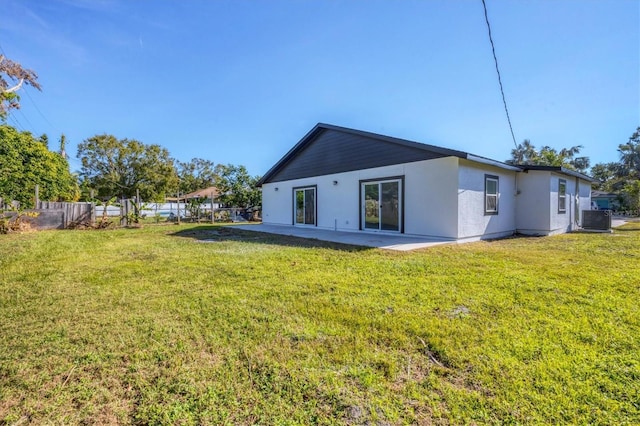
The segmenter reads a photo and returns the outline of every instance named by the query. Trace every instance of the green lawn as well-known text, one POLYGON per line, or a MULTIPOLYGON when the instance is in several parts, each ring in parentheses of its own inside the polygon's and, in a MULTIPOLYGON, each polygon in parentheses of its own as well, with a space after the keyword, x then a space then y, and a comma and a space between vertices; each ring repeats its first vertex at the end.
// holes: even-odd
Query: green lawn
POLYGON ((236 230, 232 226, 174 225, 103 231, 61 231, 0 235, 0 424, 54 423, 59 424, 466 424, 640 424, 640 223, 633 223, 612 234, 578 234, 443 246, 407 253, 358 248, 236 230))

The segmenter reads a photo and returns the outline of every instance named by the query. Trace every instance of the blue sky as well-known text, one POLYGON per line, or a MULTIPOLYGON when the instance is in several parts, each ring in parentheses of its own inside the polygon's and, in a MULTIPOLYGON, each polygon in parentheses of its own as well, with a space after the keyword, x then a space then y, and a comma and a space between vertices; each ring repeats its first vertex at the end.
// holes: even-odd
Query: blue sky
MULTIPOLYGON (((220 1, 3 0, 0 22, 0 46, 7 56, 38 72, 43 92, 28 88, 22 95, 23 108, 10 116, 8 123, 37 134, 47 133, 53 150, 61 132, 69 138, 68 152, 75 158, 77 144, 93 135, 105 133, 164 146, 181 162, 198 156, 219 163, 244 164, 253 175, 263 174, 319 121, 457 149, 499 160, 507 159, 513 146, 499 91, 481 0, 441 1, 238 0, 220 1)), ((592 163, 617 161, 617 145, 626 141, 640 123, 640 3, 636 0, 597 1, 593 0, 486 0, 510 114, 517 142, 529 138, 535 146, 547 145, 558 148, 582 144, 592 163)), ((71 158, 72 169, 79 169, 79 160, 71 158)))

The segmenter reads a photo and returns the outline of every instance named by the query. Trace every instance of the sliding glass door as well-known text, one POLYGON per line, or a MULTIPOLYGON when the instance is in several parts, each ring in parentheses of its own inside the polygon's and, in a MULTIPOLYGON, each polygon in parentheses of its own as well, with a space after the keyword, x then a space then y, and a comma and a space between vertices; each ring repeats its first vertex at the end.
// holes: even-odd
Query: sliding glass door
POLYGON ((310 187, 308 188, 298 188, 294 189, 294 225, 316 225, 316 187, 310 187))
POLYGON ((401 232, 401 211, 402 207, 401 192, 401 179, 393 180, 366 182, 362 183, 361 191, 362 197, 361 202, 362 230, 382 231, 401 232))

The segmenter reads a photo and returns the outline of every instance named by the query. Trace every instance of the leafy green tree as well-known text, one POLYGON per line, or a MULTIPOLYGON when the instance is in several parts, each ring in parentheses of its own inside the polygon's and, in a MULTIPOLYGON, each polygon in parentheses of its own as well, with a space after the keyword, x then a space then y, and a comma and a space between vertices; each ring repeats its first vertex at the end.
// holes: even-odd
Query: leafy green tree
POLYGON ((176 166, 180 180, 179 189, 182 194, 192 192, 215 185, 215 168, 213 162, 205 159, 198 158, 194 158, 187 162, 176 162, 176 166))
POLYGON ((17 92, 24 84, 29 85, 41 91, 41 87, 37 81, 37 74, 32 70, 23 68, 20 64, 9 59, 0 54, 0 120, 4 120, 11 109, 16 109, 20 108, 19 102, 20 98, 17 92))
POLYGON ((39 137, 39 141, 48 148, 49 146, 48 135, 45 133, 39 137))
POLYGON ((638 127, 627 142, 618 146, 618 151, 620 158, 619 162, 605 163, 599 163, 593 166, 591 170, 591 175, 598 181, 593 187, 606 191, 619 193, 624 201, 624 206, 629 209, 640 210, 640 127, 638 127))
POLYGON ((215 168, 216 175, 215 184, 219 193, 217 200, 226 206, 243 208, 257 206, 261 205, 261 191, 256 185, 260 178, 257 176, 252 177, 248 173, 244 165, 237 166, 230 164, 224 165, 219 163, 215 168))
POLYGON ((580 152, 583 147, 579 145, 568 148, 564 148, 559 151, 548 146, 544 146, 538 151, 533 144, 529 140, 525 140, 511 151, 511 158, 506 161, 508 164, 519 165, 537 165, 563 167, 570 169, 579 171, 584 173, 589 167, 590 162, 588 157, 576 157, 580 152))
POLYGON ((594 189, 599 189, 605 191, 615 191, 621 189, 622 185, 620 183, 620 164, 615 162, 608 163, 599 163, 593 166, 590 171, 590 175, 595 179, 594 185, 594 189))
POLYGON ((46 146, 29 132, 20 132, 9 125, 0 125, 0 196, 6 200, 15 200, 20 202, 22 206, 28 208, 33 207, 36 184, 39 188, 39 199, 50 201, 73 201, 77 199, 78 193, 77 179, 70 173, 69 166, 65 158, 54 152, 48 150, 46 146))
POLYGON ((629 139, 627 143, 619 145, 618 151, 620 155, 620 162, 621 168, 620 173, 636 179, 640 179, 640 128, 639 126, 629 139))
POLYGON ((82 166, 80 174, 84 187, 94 190, 94 196, 103 199, 109 199, 115 196, 122 198, 133 198, 138 190, 143 200, 156 201, 163 201, 166 195, 176 190, 178 182, 173 160, 166 149, 154 144, 147 145, 135 140, 124 139, 120 140, 112 135, 103 134, 94 136, 82 142, 78 147, 77 157, 81 160, 82 166))
POLYGON ((511 159, 507 160, 507 164, 522 165, 528 165, 535 164, 534 162, 538 156, 538 152, 536 151, 535 146, 531 144, 530 140, 526 139, 520 144, 518 144, 517 148, 511 150, 511 159))
POLYGON ((66 149, 66 136, 63 134, 62 133, 59 142, 59 153, 63 158, 67 158, 66 149))
POLYGON ((632 210, 635 210, 636 212, 640 212, 640 180, 636 179, 628 182, 623 188, 622 194, 626 205, 628 207, 632 210))
POLYGON ((569 164, 576 170, 582 173, 586 173, 590 166, 590 159, 587 157, 582 156, 584 157, 577 157, 570 160, 569 164))

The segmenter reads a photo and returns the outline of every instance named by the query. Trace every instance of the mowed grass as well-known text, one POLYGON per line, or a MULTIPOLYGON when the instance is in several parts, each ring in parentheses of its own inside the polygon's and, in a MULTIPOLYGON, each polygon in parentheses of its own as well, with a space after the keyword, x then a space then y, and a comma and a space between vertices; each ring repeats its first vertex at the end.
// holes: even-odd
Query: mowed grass
POLYGON ((105 231, 59 231, 0 236, 0 424, 52 423, 57 424, 556 424, 639 424, 640 416, 640 223, 633 223, 612 234, 575 234, 544 238, 524 238, 437 247, 410 253, 389 252, 241 231, 230 226, 176 225, 105 231))

